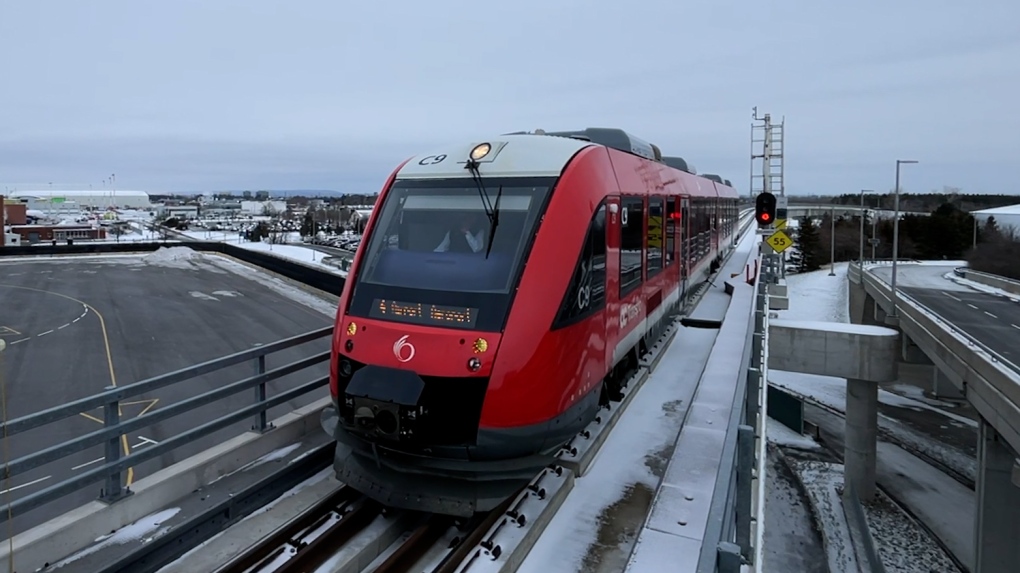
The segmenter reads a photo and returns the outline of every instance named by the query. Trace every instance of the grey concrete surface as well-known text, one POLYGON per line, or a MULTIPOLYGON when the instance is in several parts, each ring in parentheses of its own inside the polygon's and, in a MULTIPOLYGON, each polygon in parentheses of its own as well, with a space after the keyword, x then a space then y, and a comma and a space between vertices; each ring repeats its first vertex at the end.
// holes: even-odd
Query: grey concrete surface
POLYGON ((979 292, 970 293, 957 291, 944 291, 933 289, 905 288, 901 291, 914 299, 977 340, 1015 365, 1020 365, 1020 305, 1007 298, 979 292))
MULTIPOLYGON (((117 555, 112 545, 138 541, 145 543, 154 536, 164 534, 209 506, 208 501, 237 495, 242 489, 277 469, 280 463, 290 463, 305 454, 309 446, 329 440, 318 428, 318 416, 329 401, 328 396, 274 420, 276 428, 268 433, 247 432, 137 481, 132 497, 110 505, 95 500, 14 537, 14 571, 37 571, 47 563, 76 561, 99 550, 117 555), (101 537, 95 532, 106 532, 101 537)), ((9 544, 0 544, 0 573, 10 573, 9 544)))
POLYGON ((894 381, 898 377, 896 357, 900 333, 894 330, 882 327, 851 324, 785 320, 772 320, 769 325, 769 368, 773 369, 847 379, 844 470, 846 483, 852 484, 861 500, 872 500, 876 491, 876 468, 878 383, 894 381))
MULTIPOLYGON (((74 258, 0 263, 0 332, 8 344, 2 373, 10 419, 102 391, 115 381, 120 386, 329 325, 332 318, 243 275, 228 271, 234 266, 204 263, 151 264, 138 257, 74 258)), ((132 418, 253 374, 253 365, 242 364, 123 402, 121 419, 132 418)), ((246 392, 166 421, 128 437, 128 450, 133 451, 165 440, 252 401, 251 392, 246 392)), ((14 499, 49 486, 95 465, 103 455, 101 445, 15 478, 1 489, 12 489, 14 499)), ((9 439, 11 459, 99 428, 103 412, 96 410, 9 439)), ((246 421, 133 469, 131 477, 134 481, 247 430, 252 423, 246 421)), ((101 483, 14 519, 17 532, 97 498, 101 483)), ((267 362, 270 369, 329 348, 325 338, 273 356, 267 362)), ((327 371, 326 364, 269 384, 268 395, 327 371)), ((270 419, 321 397, 316 393, 270 411, 270 419)))

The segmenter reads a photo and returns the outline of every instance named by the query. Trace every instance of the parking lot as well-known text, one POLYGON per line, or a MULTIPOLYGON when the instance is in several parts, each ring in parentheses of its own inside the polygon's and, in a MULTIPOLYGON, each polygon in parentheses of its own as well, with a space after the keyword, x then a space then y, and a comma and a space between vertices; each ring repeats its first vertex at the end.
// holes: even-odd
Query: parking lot
MULTIPOLYGON (((0 261, 0 338, 8 345, 0 357, 0 376, 9 420, 93 394, 112 386, 121 386, 333 324, 335 304, 304 289, 232 260, 179 247, 150 254, 0 261)), ((121 419, 133 418, 253 374, 253 364, 243 364, 123 401, 121 419)), ((123 440, 124 454, 148 447, 252 402, 251 391, 243 393, 151 426, 123 440)), ((98 446, 17 476, 0 486, 5 502, 36 492, 102 462, 103 448, 98 446)), ((98 409, 8 439, 8 461, 98 429, 103 422, 103 412, 98 409)), ((201 441, 132 468, 127 477, 130 483, 251 427, 248 420, 201 441)), ((102 482, 50 505, 14 518, 19 531, 98 498, 102 482)), ((272 356, 266 367, 273 368, 328 349, 328 337, 272 356)), ((326 363, 268 384, 269 395, 328 372, 326 363)), ((270 412, 271 418, 327 395, 326 387, 319 392, 285 404, 270 412)))

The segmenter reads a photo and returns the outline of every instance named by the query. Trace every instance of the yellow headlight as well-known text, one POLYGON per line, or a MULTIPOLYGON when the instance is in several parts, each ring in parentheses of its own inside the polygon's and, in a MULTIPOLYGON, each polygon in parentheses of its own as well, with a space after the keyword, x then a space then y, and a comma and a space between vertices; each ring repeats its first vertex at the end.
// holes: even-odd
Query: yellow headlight
POLYGON ((474 341, 473 345, 473 349, 476 354, 483 353, 487 351, 488 345, 487 341, 483 338, 479 338, 474 341))
POLYGON ((357 328, 356 323, 352 322, 350 322, 347 327, 347 333, 349 336, 353 336, 356 334, 357 328))

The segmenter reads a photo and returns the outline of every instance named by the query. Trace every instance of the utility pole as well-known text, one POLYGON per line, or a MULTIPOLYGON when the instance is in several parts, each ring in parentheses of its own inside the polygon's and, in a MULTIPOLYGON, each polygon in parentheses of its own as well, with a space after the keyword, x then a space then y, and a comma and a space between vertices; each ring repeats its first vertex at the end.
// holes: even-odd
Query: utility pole
POLYGON ((863 263, 864 253, 864 234, 865 236, 864 225, 865 212, 864 205, 864 193, 873 191, 871 190, 866 190, 862 189, 860 192, 860 236, 859 263, 863 263))
POLYGON ((896 160, 895 196, 894 203, 893 259, 892 263, 891 284, 892 312, 890 316, 898 320, 897 297, 896 285, 897 279, 899 224, 900 172, 900 164, 906 164, 919 163, 915 160, 896 160))
POLYGON ((835 276, 834 269, 834 256, 835 234, 835 208, 834 204, 831 210, 830 220, 831 224, 830 231, 830 271, 829 276, 835 276))

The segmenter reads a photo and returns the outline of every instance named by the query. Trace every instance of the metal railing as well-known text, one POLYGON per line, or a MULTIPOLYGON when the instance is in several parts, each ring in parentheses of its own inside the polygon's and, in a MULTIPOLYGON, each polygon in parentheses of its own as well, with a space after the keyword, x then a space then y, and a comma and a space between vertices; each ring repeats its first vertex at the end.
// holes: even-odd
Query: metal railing
POLYGON ((20 498, 9 504, 9 511, 1 512, 0 522, 40 507, 95 483, 106 480, 99 499, 112 503, 130 494, 130 488, 125 486, 124 474, 127 470, 249 418, 254 420, 251 430, 265 432, 273 429, 266 419, 268 410, 328 385, 328 375, 301 382, 270 397, 267 393, 266 384, 330 360, 328 349, 273 369, 266 370, 266 360, 269 355, 331 336, 333 325, 258 347, 243 351, 124 386, 108 387, 103 392, 8 421, 0 426, 6 439, 100 408, 103 412, 103 428, 13 459, 4 465, 3 478, 11 478, 99 445, 106 445, 101 465, 20 498), (163 408, 156 409, 129 420, 121 420, 121 407, 127 399, 146 394, 246 362, 252 364, 254 375, 215 388, 163 408), (125 436, 152 425, 233 396, 245 390, 255 394, 252 403, 189 429, 169 439, 123 456, 121 446, 125 436))
MULTIPOLYGON (((756 509, 752 497, 754 481, 763 479, 757 470, 760 461, 756 449, 756 440, 764 440, 763 427, 765 412, 762 407, 764 398, 763 385, 767 375, 768 285, 776 282, 780 276, 781 258, 776 254, 759 255, 756 262, 758 269, 754 279, 755 295, 748 316, 749 326, 742 350, 740 372, 735 393, 736 398, 730 412, 719 471, 710 508, 697 569, 698 573, 739 573, 743 564, 756 565, 756 550, 751 529, 765 527, 759 518, 751 518, 756 509)), ((765 485, 759 482, 759 489, 765 485)))

